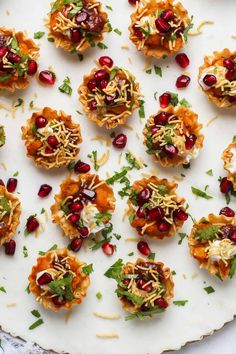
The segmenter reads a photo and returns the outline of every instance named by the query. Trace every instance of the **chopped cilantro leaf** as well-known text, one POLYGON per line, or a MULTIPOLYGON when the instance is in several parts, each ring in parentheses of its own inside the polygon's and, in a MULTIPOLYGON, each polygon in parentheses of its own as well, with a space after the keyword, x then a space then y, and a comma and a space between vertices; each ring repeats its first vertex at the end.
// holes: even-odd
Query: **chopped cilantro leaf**
POLYGON ((40 39, 44 36, 45 32, 39 31, 40 32, 35 32, 34 35, 34 39, 40 39))
POLYGON ((66 94, 71 96, 72 92, 71 82, 69 77, 68 76, 63 80, 63 84, 62 85, 58 87, 59 91, 66 94))
POLYGON ((211 286, 207 286, 209 287, 205 287, 204 289, 207 293, 208 294, 214 293, 215 291, 213 287, 211 286))
POLYGON ((197 196, 208 200, 214 198, 203 191, 199 189, 192 186, 191 189, 193 194, 195 194, 197 196))
POLYGON ((36 328, 42 324, 44 323, 43 319, 39 318, 41 319, 39 319, 35 322, 29 327, 29 330, 32 330, 36 328))
POLYGON ((180 238, 178 242, 178 245, 181 245, 183 241, 187 236, 187 234, 185 233, 178 233, 178 235, 180 238))
POLYGON ((41 316, 38 310, 32 310, 31 313, 32 315, 38 318, 42 317, 41 316))
POLYGON ((180 300, 176 301, 173 301, 173 304, 177 306, 185 306, 186 303, 188 303, 188 300, 180 300))
POLYGON ((82 272, 87 275, 91 274, 93 271, 93 264, 88 264, 90 265, 87 265, 82 268, 82 272))

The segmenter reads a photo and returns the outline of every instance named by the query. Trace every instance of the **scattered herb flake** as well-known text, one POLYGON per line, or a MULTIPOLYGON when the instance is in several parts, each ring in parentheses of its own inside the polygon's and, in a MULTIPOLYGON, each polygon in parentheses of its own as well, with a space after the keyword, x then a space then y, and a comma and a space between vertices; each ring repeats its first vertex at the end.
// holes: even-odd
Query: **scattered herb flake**
POLYGON ((209 200, 213 198, 213 197, 209 195, 203 191, 199 189, 192 186, 191 189, 193 194, 194 194, 199 197, 209 200))
POLYGON ((207 293, 208 294, 214 293, 215 291, 213 287, 211 286, 207 286, 209 287, 205 287, 204 289, 207 293))
POLYGON ((139 106, 139 117, 141 118, 145 118, 145 112, 144 105, 145 101, 143 100, 138 100, 139 106))
POLYGON ((185 306, 186 303, 188 303, 188 300, 180 300, 176 301, 173 301, 173 304, 177 306, 185 306))
POLYGON ((155 260, 155 253, 151 252, 149 256, 147 258, 150 260, 155 260))
POLYGON ((93 271, 93 264, 88 264, 90 265, 87 265, 82 268, 82 272, 87 275, 91 274, 93 271))
POLYGON ((6 291, 4 287, 2 285, 0 288, 0 291, 6 293, 6 291))
POLYGON ((106 8, 111 11, 113 11, 113 8, 111 6, 107 5, 106 4, 106 8))
POLYGON ((180 238, 178 242, 178 245, 181 245, 183 241, 187 236, 187 234, 185 233, 178 233, 179 238, 180 238))
POLYGON ((159 309, 145 311, 141 311, 134 314, 129 315, 128 314, 125 318, 126 321, 135 319, 142 320, 143 320, 148 316, 155 314, 161 313, 165 311, 165 309, 157 308, 159 309))
POLYGON ((128 256, 133 256, 134 254, 134 252, 130 252, 129 254, 128 252, 128 256))
POLYGON ((13 177, 17 177, 19 175, 19 171, 16 171, 13 175, 13 177))
POLYGON ((180 100, 179 103, 180 105, 186 107, 186 108, 190 108, 191 106, 191 104, 184 98, 180 100))
POLYGON ((38 318, 42 317, 41 316, 38 310, 32 310, 31 313, 32 315, 38 318))
POLYGON ((23 252, 24 258, 28 257, 28 250, 26 246, 23 246, 23 252))
POLYGON ((102 293, 100 292, 99 291, 96 295, 97 299, 101 299, 102 297, 102 293))
POLYGON ((37 32, 35 32, 34 35, 34 39, 40 39, 44 36, 45 32, 41 31, 37 32))
POLYGON ((236 256, 235 256, 231 259, 230 266, 229 278, 232 278, 234 275, 236 268, 236 256))
POLYGON ((106 277, 114 279, 118 282, 119 282, 121 274, 121 272, 123 265, 123 261, 122 259, 118 259, 104 274, 106 277))
POLYGON ((19 107, 23 104, 24 100, 22 98, 18 98, 17 101, 17 105, 16 103, 15 107, 19 107))
POLYGON ((97 42, 97 47, 101 49, 102 50, 108 49, 108 48, 104 43, 100 42, 98 44, 97 42))
POLYGON ((98 165, 97 160, 97 151, 92 151, 92 153, 87 156, 91 159, 91 160, 93 164, 95 171, 98 171, 100 166, 98 165))
POLYGON ((63 84, 62 85, 58 87, 59 91, 66 94, 71 96, 73 90, 72 90, 70 78, 68 76, 63 80, 63 84))
POLYGON ((39 318, 41 319, 39 319, 35 322, 29 327, 29 330, 32 330, 36 328, 44 323, 43 319, 39 318))
POLYGON ((213 170, 211 169, 207 171, 206 170, 206 174, 210 176, 213 176, 213 170))
POLYGON ((47 38, 48 42, 54 42, 55 41, 54 38, 50 37, 47 38))
POLYGON ((155 74, 161 77, 162 77, 162 68, 155 65, 154 66, 155 74))
POLYGON ((124 296, 130 300, 131 300, 137 304, 141 305, 143 302, 143 298, 139 296, 133 294, 128 291, 123 290, 119 289, 118 289, 115 291, 118 296, 124 296))
POLYGON ((117 34, 121 36, 122 34, 122 32, 117 28, 116 27, 113 31, 117 34))

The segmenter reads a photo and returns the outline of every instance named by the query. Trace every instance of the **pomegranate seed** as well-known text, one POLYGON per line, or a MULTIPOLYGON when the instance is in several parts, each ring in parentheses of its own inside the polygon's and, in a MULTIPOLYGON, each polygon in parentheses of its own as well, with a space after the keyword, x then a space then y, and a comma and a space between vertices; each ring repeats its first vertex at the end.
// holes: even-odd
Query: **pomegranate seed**
POLYGON ((165 221, 161 221, 158 226, 158 230, 161 232, 168 232, 170 230, 171 226, 170 224, 165 221))
POLYGON ((78 214, 73 214, 68 218, 70 222, 75 224, 76 223, 78 222, 80 218, 78 214))
POLYGON ((136 2, 139 2, 141 0, 128 0, 128 2, 132 5, 136 5, 136 2))
POLYGON ((39 128, 44 128, 47 124, 48 122, 46 118, 42 116, 37 116, 35 120, 35 124, 36 128, 41 129, 39 128))
POLYGON ((38 194, 39 197, 44 198, 48 196, 52 190, 52 187, 50 185, 46 184, 42 184, 39 189, 38 194))
POLYGON ((113 66, 113 60, 108 56, 101 56, 99 59, 99 64, 102 66, 106 66, 110 68, 113 66))
POLYGON ((174 19, 175 15, 174 14, 171 10, 164 10, 161 15, 161 17, 164 21, 168 22, 174 19))
POLYGON ((125 279, 122 280, 122 283, 128 287, 129 283, 130 283, 130 279, 125 278, 125 279))
POLYGON ((186 136, 185 141, 185 147, 187 150, 191 150, 194 146, 196 142, 197 138, 196 135, 192 134, 188 135, 190 136, 186 136))
POLYGON ((138 249, 140 253, 146 256, 149 256, 151 253, 151 249, 149 247, 148 243, 145 241, 139 241, 137 245, 137 249, 138 249))
POLYGON ((89 234, 89 229, 86 227, 80 227, 82 228, 78 228, 79 234, 80 232, 81 237, 86 238, 89 234))
POLYGON ((186 68, 189 64, 190 62, 188 56, 184 53, 179 53, 181 54, 177 54, 175 58, 176 61, 181 68, 186 68))
POLYGON ((73 213, 79 213, 81 212, 83 208, 83 204, 79 202, 72 202, 69 206, 69 210, 73 213))
POLYGON ((27 74, 30 76, 36 75, 35 74, 37 71, 38 66, 36 61, 32 59, 31 58, 28 62, 28 67, 27 74))
POLYGON ((231 81, 235 81, 236 79, 236 69, 232 69, 234 70, 229 70, 226 74, 225 76, 227 80, 231 81))
POLYGON ((90 165, 81 161, 79 161, 75 164, 74 168, 74 172, 77 173, 85 173, 89 172, 91 168, 90 165))
POLYGON ((233 230, 232 231, 229 238, 230 238, 231 241, 236 244, 236 230, 235 229, 233 230))
POLYGON ((0 58, 3 58, 4 56, 7 52, 7 48, 6 47, 2 47, 1 49, 0 47, 0 58))
POLYGON ((182 221, 186 221, 188 219, 188 215, 184 210, 180 209, 176 210, 174 212, 174 217, 182 221))
POLYGON ((21 60, 20 56, 12 52, 8 52, 7 57, 7 58, 11 63, 15 64, 19 62, 21 60))
POLYGON ((75 21, 77 25, 78 23, 78 25, 84 22, 88 19, 89 15, 87 12, 83 11, 79 12, 75 17, 75 21))
POLYGON ((227 177, 226 177, 222 178, 222 179, 220 183, 220 189, 223 194, 227 194, 228 193, 232 190, 233 186, 232 182, 227 179, 227 177))
POLYGON ((152 221, 159 219, 162 219, 164 216, 164 212, 162 208, 160 207, 156 207, 148 211, 148 218, 151 222, 152 221))
POLYGON ((4 244, 5 250, 5 254, 8 255, 14 255, 16 247, 16 242, 14 240, 10 240, 10 241, 4 244))
POLYGON ((146 215, 144 210, 141 205, 137 210, 136 213, 137 217, 140 218, 145 218, 146 215))
POLYGON ((146 286, 147 282, 143 279, 140 279, 137 283, 137 287, 140 289, 144 291, 150 292, 152 289, 152 288, 151 284, 147 285, 146 286))
POLYGON ((203 79, 204 84, 209 87, 210 87, 216 84, 217 80, 215 76, 211 74, 207 74, 203 79))
POLYGON ((5 186, 5 184, 3 180, 1 178, 0 180, 0 186, 5 186))
POLYGON ((227 96, 229 101, 229 102, 234 103, 236 102, 236 96, 227 96))
POLYGON ((106 89, 107 85, 108 85, 108 81, 106 80, 102 80, 99 85, 99 86, 101 89, 102 90, 106 89))
POLYGON ((151 133, 152 131, 152 135, 155 135, 160 128, 159 127, 156 127, 152 128, 151 133))
POLYGON ((87 84, 88 89, 92 92, 94 92, 96 90, 97 84, 96 80, 95 79, 91 79, 87 84))
POLYGON ((95 197, 96 199, 96 192, 93 190, 88 189, 84 188, 81 192, 82 197, 86 198, 84 199, 93 200, 95 197))
POLYGON ((114 147, 119 148, 117 149, 121 149, 125 147, 127 142, 127 136, 124 134, 118 134, 114 139, 112 143, 114 147))
POLYGON ((227 217, 234 217, 235 215, 234 209, 233 211, 232 209, 228 207, 225 207, 221 209, 219 214, 221 215, 225 215, 227 217))
POLYGON ((163 148, 163 150, 165 153, 166 154, 170 157, 174 157, 178 155, 178 148, 171 144, 166 144, 163 148))
POLYGON ((73 43, 78 43, 80 42, 82 38, 82 34, 80 30, 78 29, 71 29, 70 32, 70 38, 73 43))
POLYGON ((143 34, 140 28, 135 25, 134 24, 133 29, 134 33, 136 37, 140 40, 144 39, 143 38, 143 34))
POLYGON ((220 228, 221 234, 221 238, 229 238, 231 233, 232 233, 233 227, 232 225, 228 224, 229 225, 225 225, 221 227, 220 228))
POLYGON ((159 98, 159 101, 161 108, 165 108, 168 107, 171 101, 171 97, 170 93, 166 92, 167 93, 163 93, 159 98))
POLYGON ((96 110, 97 108, 97 102, 94 98, 93 100, 89 102, 89 107, 90 111, 96 110))
POLYGON ((39 73, 39 80, 43 83, 49 85, 54 85, 54 84, 56 80, 56 76, 53 72, 48 70, 44 70, 39 73))
POLYGON ((7 182, 7 188, 8 192, 13 193, 15 190, 17 186, 18 181, 17 180, 16 178, 9 178, 7 182))
POLYGON ((52 274, 50 274, 46 272, 42 274, 37 280, 37 284, 40 286, 46 285, 46 284, 50 283, 53 279, 51 275, 52 274))
POLYGON ((105 97, 105 101, 104 99, 106 105, 109 105, 114 104, 114 101, 116 97, 115 95, 106 95, 105 97))
POLYGON ((94 79, 99 82, 103 80, 105 80, 109 81, 109 77, 110 77, 108 72, 106 70, 102 69, 98 70, 94 75, 94 79))
POLYGON ((234 62, 232 60, 228 58, 226 58, 225 60, 224 58, 223 65, 223 66, 227 68, 229 70, 233 70, 235 66, 234 62))
POLYGON ((149 189, 147 188, 145 188, 137 195, 136 200, 138 204, 138 205, 142 205, 147 202, 150 198, 151 197, 151 193, 149 189))
POLYGON ((54 305, 57 306, 62 306, 66 304, 66 299, 62 298, 61 300, 58 296, 53 297, 51 298, 54 305))
POLYGON ((159 298, 155 300, 154 303, 154 304, 159 306, 161 308, 167 308, 168 306, 168 304, 164 298, 159 298))
POLYGON ((27 232, 30 233, 34 232, 39 227, 39 223, 36 217, 32 216, 30 216, 27 221, 26 226, 27 232))
POLYGON ((176 87, 179 88, 186 88, 189 84, 191 80, 189 76, 185 75, 182 75, 178 77, 176 81, 176 87))
POLYGON ((55 148, 57 147, 59 143, 56 137, 54 136, 49 136, 47 139, 47 143, 49 144, 51 148, 55 148))
POLYGON ((102 249, 104 253, 108 256, 109 256, 113 255, 114 251, 115 250, 114 245, 113 245, 109 243, 106 243, 102 245, 102 249))
POLYGON ((168 120, 171 115, 172 114, 170 114, 166 112, 163 111, 161 112, 157 115, 154 118, 154 123, 157 125, 166 125, 168 122, 168 120))
POLYGON ((54 153, 54 150, 47 146, 46 146, 45 150, 45 154, 48 154, 49 155, 54 153))
POLYGON ((170 27, 170 25, 165 20, 161 18, 157 18, 155 21, 156 28, 157 28, 160 33, 167 33, 169 31, 170 27))
POLYGON ((71 241, 70 245, 70 249, 74 252, 78 252, 81 248, 83 243, 83 239, 79 238, 75 238, 71 241))

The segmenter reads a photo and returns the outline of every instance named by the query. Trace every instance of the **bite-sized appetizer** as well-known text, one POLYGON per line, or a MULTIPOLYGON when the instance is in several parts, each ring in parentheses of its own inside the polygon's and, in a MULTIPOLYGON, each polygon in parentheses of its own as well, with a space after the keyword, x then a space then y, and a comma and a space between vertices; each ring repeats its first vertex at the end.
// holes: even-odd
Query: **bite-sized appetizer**
POLYGON ((207 95, 209 100, 219 107, 233 107, 236 103, 236 51, 232 53, 229 49, 225 49, 220 52, 215 51, 212 55, 206 56, 204 59, 204 63, 199 69, 199 83, 202 89, 207 95))
POLYGON ((56 46, 73 53, 76 52, 82 52, 89 47, 92 47, 103 39, 103 33, 108 31, 108 17, 106 13, 102 11, 101 2, 94 0, 81 0, 78 5, 78 0, 64 1, 58 0, 52 3, 51 11, 49 14, 49 21, 48 25, 49 29, 49 37, 53 38, 56 46))
POLYGON ((171 55, 171 54, 179 51, 187 42, 187 35, 189 30, 192 26, 191 20, 188 15, 187 11, 180 2, 177 3, 172 0, 139 0, 137 3, 135 12, 131 16, 131 25, 129 26, 130 34, 130 40, 134 43, 138 50, 143 52, 147 56, 155 57, 159 59, 171 55))
POLYGON ((72 306, 80 304, 85 296, 90 283, 90 278, 86 271, 84 273, 83 270, 86 266, 86 264, 78 259, 66 249, 56 249, 45 254, 37 259, 37 264, 33 266, 31 274, 29 276, 29 290, 35 296, 37 301, 45 307, 57 312, 62 309, 70 309, 72 306))
POLYGON ((0 146, 1 148, 4 144, 5 146, 6 139, 5 130, 3 126, 1 124, 0 127, 0 146))
POLYGON ((36 166, 47 169, 66 166, 77 158, 76 157, 80 150, 80 145, 82 141, 80 126, 81 125, 73 123, 71 116, 62 111, 57 111, 47 107, 44 107, 42 111, 33 113, 32 117, 27 121, 27 125, 22 127, 22 138, 25 142, 28 157, 32 158, 36 166))
POLYGON ((169 306, 170 301, 174 294, 174 284, 171 272, 169 268, 165 267, 163 263, 149 260, 137 259, 135 263, 129 262, 124 265, 120 258, 105 274, 108 277, 113 278, 118 282, 116 293, 122 303, 124 309, 135 316, 130 316, 130 319, 134 317, 142 319, 143 316, 148 316, 152 317, 152 315, 162 312, 169 306))
POLYGON ((227 180, 231 181, 233 185, 233 189, 236 190, 236 141, 233 141, 232 143, 228 145, 228 146, 224 151, 222 155, 222 159, 224 162, 224 168, 228 173, 227 180))
POLYGON ((4 186, 0 185, 0 246, 6 243, 12 239, 20 222, 21 208, 19 199, 14 195, 13 194, 8 192, 6 188, 4 186))
POLYGON ((181 106, 175 108, 170 105, 167 109, 161 110, 156 114, 151 116, 146 123, 143 133, 145 138, 144 143, 147 148, 147 153, 153 155, 154 160, 164 166, 177 166, 181 164, 185 165, 189 164, 192 159, 197 157, 201 148, 202 148, 204 137, 200 132, 202 124, 198 123, 198 115, 193 112, 188 108, 181 106))
POLYGON ((176 193, 177 184, 169 181, 166 179, 160 179, 154 176, 134 182, 131 188, 131 193, 128 200, 128 208, 129 206, 128 214, 131 226, 135 228, 139 235, 145 235, 156 238, 161 239, 165 237, 169 237, 175 235, 187 219, 189 217, 184 208, 185 199, 177 196, 176 193))
POLYGON ((63 181, 60 187, 60 193, 55 196, 55 204, 51 207, 53 223, 60 225, 65 235, 72 239, 77 237, 86 238, 91 234, 95 234, 104 229, 111 219, 111 214, 115 208, 115 199, 112 188, 104 181, 100 180, 98 175, 90 174, 79 174, 75 180, 69 177, 63 181))
POLYGON ((139 84, 137 83, 135 78, 131 73, 124 69, 114 66, 111 58, 105 57, 108 60, 99 60, 99 64, 104 68, 100 69, 94 68, 90 74, 85 76, 82 85, 79 87, 78 92, 80 96, 80 100, 83 106, 83 109, 89 119, 93 121, 100 127, 104 125, 108 129, 112 129, 121 124, 124 124, 127 119, 131 116, 133 112, 139 105, 138 99, 140 98, 139 84))
POLYGON ((219 276, 222 279, 233 276, 236 262, 236 218, 226 216, 222 212, 222 215, 209 214, 208 218, 204 217, 194 224, 188 240, 191 255, 198 260, 201 268, 207 269, 210 274, 219 276))
POLYGON ((22 32, 17 32, 13 29, 9 29, 4 27, 0 27, 0 89, 4 89, 10 91, 15 91, 15 89, 25 89, 29 84, 29 77, 35 75, 38 67, 37 62, 39 55, 39 48, 34 42, 34 41, 26 37, 26 35, 22 32))

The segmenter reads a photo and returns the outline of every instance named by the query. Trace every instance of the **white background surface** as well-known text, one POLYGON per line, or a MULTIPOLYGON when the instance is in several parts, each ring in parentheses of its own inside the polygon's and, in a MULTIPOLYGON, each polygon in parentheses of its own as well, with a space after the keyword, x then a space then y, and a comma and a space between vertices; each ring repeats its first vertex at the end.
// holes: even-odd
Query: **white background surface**
MULTIPOLYGON (((93 262, 95 270, 91 277, 92 282, 87 298, 80 307, 75 310, 68 324, 64 325, 64 314, 53 314, 41 308, 35 301, 32 295, 28 295, 23 291, 27 285, 27 277, 40 249, 46 250, 56 243, 60 246, 67 246, 67 241, 55 225, 47 222, 45 231, 37 240, 33 237, 24 238, 22 231, 27 217, 34 212, 40 213, 42 206, 48 211, 53 199, 53 194, 57 192, 61 181, 66 175, 66 171, 47 172, 36 169, 30 160, 26 159, 24 146, 20 138, 20 127, 33 112, 22 113, 18 110, 16 120, 5 116, 5 112, 1 111, 0 122, 6 126, 7 136, 7 145, 0 151, 1 161, 7 164, 7 171, 1 170, 2 177, 6 179, 11 176, 17 169, 20 173, 18 190, 22 201, 21 235, 17 237, 18 249, 13 259, 9 258, 0 250, 1 267, 0 276, 0 285, 7 289, 7 294, 0 294, 0 323, 5 329, 29 340, 36 341, 44 347, 58 350, 66 350, 74 354, 92 354, 96 350, 96 354, 158 354, 161 350, 178 348, 183 343, 193 340, 222 326, 225 321, 231 320, 236 312, 236 294, 235 279, 222 283, 199 270, 197 264, 189 257, 186 242, 181 246, 177 245, 177 238, 156 242, 149 242, 157 257, 176 271, 175 300, 188 299, 190 303, 182 308, 171 306, 165 314, 151 321, 141 322, 107 321, 96 318, 92 315, 93 311, 124 314, 113 292, 115 285, 112 280, 103 278, 103 273, 117 258, 134 259, 138 255, 134 243, 127 243, 123 240, 119 241, 117 253, 110 259, 106 258, 100 250, 94 253, 81 251, 79 257, 89 263, 93 262), (38 201, 36 194, 41 183, 53 184, 53 193, 46 201, 38 201), (46 323, 30 333, 27 328, 35 320, 29 312, 35 308, 39 310, 46 323), (96 339, 96 333, 114 332, 120 333, 120 340, 104 341, 96 339), (211 284, 216 290, 215 294, 207 295, 202 288, 211 284), (29 258, 23 258, 22 250, 24 244, 29 250, 29 258), (100 290, 104 295, 103 300, 99 302, 94 295, 100 290), (17 307, 9 309, 5 305, 17 301, 17 307), (135 251, 135 257, 131 258, 126 255, 131 251, 135 251), (191 276, 197 272, 199 277, 192 281, 191 276), (188 279, 182 278, 184 273, 188 279)), ((216 115, 220 118, 209 127, 204 129, 206 138, 204 150, 190 170, 165 170, 155 166, 150 157, 145 155, 141 140, 136 140, 135 131, 141 132, 145 121, 140 123, 137 112, 129 122, 134 128, 134 132, 123 130, 128 136, 128 147, 139 156, 144 156, 148 166, 147 171, 154 168, 158 176, 171 178, 183 172, 188 176, 180 185, 178 193, 186 198, 190 205, 190 210, 196 219, 224 206, 224 199, 219 192, 217 177, 223 174, 222 162, 220 158, 222 152, 235 134, 235 111, 219 110, 209 103, 199 89, 196 81, 198 68, 202 63, 204 55, 225 47, 235 48, 235 41, 230 36, 236 32, 235 23, 236 4, 234 0, 227 0, 227 17, 221 15, 226 12, 225 0, 186 0, 182 2, 194 16, 194 21, 197 26, 203 19, 215 20, 215 25, 203 28, 203 34, 198 37, 190 38, 186 53, 190 56, 191 64, 188 70, 191 74, 192 82, 188 89, 180 92, 180 98, 185 97, 190 102, 203 124, 216 115), (191 193, 191 184, 202 189, 206 184, 210 184, 209 193, 215 197, 210 201, 195 199, 191 193), (212 167, 215 177, 209 177, 204 173, 212 167)), ((106 132, 98 129, 84 117, 76 114, 77 109, 81 110, 76 91, 84 74, 89 72, 94 65, 93 61, 105 53, 112 56, 116 64, 125 67, 134 73, 141 84, 146 103, 146 117, 158 110, 158 106, 153 97, 155 91, 161 93, 167 90, 176 92, 175 81, 181 71, 172 59, 156 64, 162 66, 163 78, 142 73, 147 61, 135 49, 128 39, 129 14, 131 10, 126 0, 107 0, 102 3, 112 5, 114 11, 109 13, 113 28, 119 27, 123 33, 121 37, 109 33, 104 41, 110 48, 102 53, 99 49, 88 51, 85 60, 80 64, 76 58, 55 49, 53 44, 47 42, 46 37, 40 40, 41 46, 40 69, 46 69, 50 64, 54 68, 58 78, 56 85, 52 88, 43 88, 34 80, 30 88, 23 93, 18 92, 14 95, 3 95, 2 99, 11 105, 12 98, 24 97, 26 108, 32 99, 37 106, 47 105, 53 108, 62 109, 73 115, 75 121, 80 122, 84 141, 81 150, 81 160, 87 160, 87 154, 96 148, 101 156, 108 148, 90 141, 93 136, 99 134, 105 136, 106 132), (57 88, 67 75, 72 79, 73 97, 68 97, 60 93, 57 88), (130 51, 121 50, 120 45, 129 44, 130 51), (128 61, 128 57, 132 58, 132 65, 128 61), (38 98, 32 97, 36 91, 38 98)), ((43 21, 49 9, 49 0, 13 0, 0 3, 1 24, 8 26, 14 26, 19 30, 25 28, 32 37, 34 32, 43 30, 43 21), (6 16, 5 11, 10 10, 10 16, 6 16)), ((183 353, 198 353, 202 350, 206 353, 233 353, 234 348, 221 332, 214 338, 207 339, 205 343, 183 349, 183 353), (222 348, 218 343, 218 338, 222 338, 222 348), (216 342, 216 347, 207 344, 216 342)), ((122 225, 120 218, 126 206, 125 201, 118 201, 113 221, 116 231, 124 237, 135 237, 135 232, 130 227, 127 221, 122 225)), ((120 169, 117 161, 119 153, 111 149, 112 157, 109 163, 99 170, 101 177, 105 178, 107 172, 120 169)), ((141 178, 142 171, 132 173, 131 180, 141 178)), ((189 232, 191 225, 190 220, 182 231, 189 232)), ((235 209, 235 199, 230 206, 235 209)))

